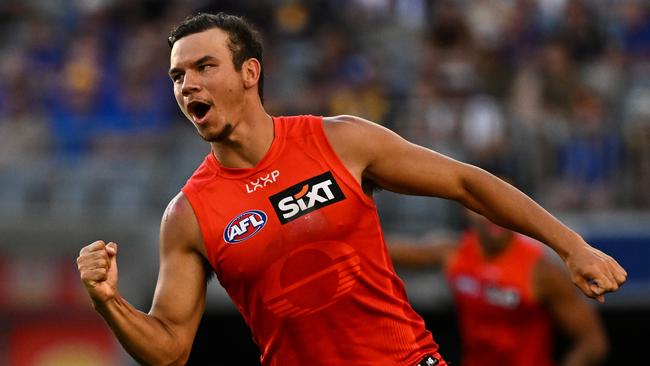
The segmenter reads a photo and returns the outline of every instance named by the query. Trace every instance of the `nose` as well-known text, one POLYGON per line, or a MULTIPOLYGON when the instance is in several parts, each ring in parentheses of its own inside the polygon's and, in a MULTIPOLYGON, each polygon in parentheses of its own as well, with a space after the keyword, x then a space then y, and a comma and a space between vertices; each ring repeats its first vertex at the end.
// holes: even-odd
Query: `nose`
POLYGON ((183 82, 181 88, 181 92, 183 96, 188 96, 195 92, 199 91, 200 90, 200 86, 193 74, 192 72, 186 72, 186 73, 183 78, 183 82))

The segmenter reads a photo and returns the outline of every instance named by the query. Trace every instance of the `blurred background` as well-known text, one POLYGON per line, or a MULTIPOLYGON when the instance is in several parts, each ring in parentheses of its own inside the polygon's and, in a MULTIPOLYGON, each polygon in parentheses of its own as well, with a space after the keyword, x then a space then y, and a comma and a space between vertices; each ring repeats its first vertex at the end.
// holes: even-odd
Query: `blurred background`
MULTIPOLYGON (((172 26, 196 11, 228 11, 246 17, 263 32, 265 47, 265 105, 271 114, 359 115, 392 129, 411 141, 513 179, 513 183, 601 249, 615 257, 629 271, 628 283, 602 305, 593 304, 602 316, 612 344, 608 365, 650 365, 648 353, 643 351, 650 326, 650 3, 645 0, 453 0, 225 0, 221 1, 89 0, 0 0, 0 365, 132 365, 99 317, 93 313, 78 277, 75 260, 80 248, 98 238, 120 243, 120 289, 127 298, 145 312, 150 305, 157 274, 159 220, 168 201, 176 194, 210 149, 178 111, 167 74, 169 51, 166 39, 172 26)), ((258 365, 258 352, 243 321, 217 283, 211 282, 207 310, 198 333, 190 365, 258 365)), ((445 200, 406 197, 380 191, 376 199, 386 232, 413 235, 461 229, 461 209, 445 200)), ((454 309, 439 272, 403 274, 410 297, 449 360, 457 364, 459 348, 454 309)), ((564 345, 558 338, 558 353, 564 345)))

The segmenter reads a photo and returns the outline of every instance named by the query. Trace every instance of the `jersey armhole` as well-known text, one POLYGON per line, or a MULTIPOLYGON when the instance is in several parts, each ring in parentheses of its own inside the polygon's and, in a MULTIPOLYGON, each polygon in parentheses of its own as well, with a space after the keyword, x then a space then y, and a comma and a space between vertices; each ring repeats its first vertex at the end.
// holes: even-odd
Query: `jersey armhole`
POLYGON ((317 117, 315 118, 310 118, 310 129, 315 137, 314 140, 319 151, 326 160, 326 162, 344 182, 360 199, 364 204, 374 209, 376 206, 373 200, 366 195, 361 186, 356 180, 352 174, 343 163, 333 148, 324 130, 324 121, 323 117, 317 117))

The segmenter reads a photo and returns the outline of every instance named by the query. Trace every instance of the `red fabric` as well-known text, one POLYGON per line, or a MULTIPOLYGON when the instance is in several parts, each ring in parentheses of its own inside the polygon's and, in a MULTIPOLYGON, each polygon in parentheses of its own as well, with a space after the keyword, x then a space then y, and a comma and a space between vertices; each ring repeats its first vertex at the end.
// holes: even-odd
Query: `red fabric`
POLYGON ((409 305, 402 282, 396 276, 387 253, 375 206, 335 154, 327 141, 320 116, 274 117, 275 138, 265 157, 252 169, 223 168, 210 153, 183 189, 193 208, 200 224, 209 259, 219 279, 251 329, 254 340, 260 348, 262 364, 266 366, 307 365, 395 365, 414 366, 426 354, 435 354, 438 348, 421 319, 409 305))
POLYGON ((463 237, 461 245, 447 267, 447 276, 456 301, 463 347, 462 366, 490 365, 513 366, 543 366, 552 365, 551 318, 534 297, 532 283, 533 268, 543 255, 542 247, 520 236, 515 236, 512 243, 504 252, 493 258, 484 257, 480 248, 477 235, 473 232, 467 232, 463 237))

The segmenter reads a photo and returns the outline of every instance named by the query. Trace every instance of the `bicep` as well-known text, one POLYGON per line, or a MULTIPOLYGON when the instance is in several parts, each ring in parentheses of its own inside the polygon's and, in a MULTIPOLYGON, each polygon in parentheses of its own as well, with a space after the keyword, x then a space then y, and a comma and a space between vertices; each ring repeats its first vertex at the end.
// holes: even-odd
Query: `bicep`
POLYGON ((367 168, 364 175, 381 187, 394 192, 406 194, 433 196, 452 199, 456 199, 462 196, 462 174, 473 168, 467 165, 428 149, 411 143, 388 131, 383 133, 383 142, 377 146, 377 152, 367 168))
POLYGON ((374 123, 353 116, 341 116, 330 119, 335 123, 330 123, 327 132, 333 146, 346 165, 353 171, 358 170, 362 178, 370 180, 380 187, 398 193, 432 196, 453 199, 461 199, 465 193, 464 180, 483 171, 477 168, 418 145, 409 142, 390 130, 374 123))
MULTIPOLYGON (((494 222, 536 238, 541 238, 540 233, 530 230, 530 224, 524 216, 540 208, 533 201, 515 188, 481 168, 461 162, 421 146, 408 142, 393 132, 378 125, 373 128, 368 128, 364 137, 359 139, 365 142, 372 154, 364 171, 364 176, 376 183, 380 187, 399 193, 436 197, 453 200, 474 211, 484 215, 494 222), (518 210, 521 214, 515 215, 518 210)), ((539 214, 538 211, 531 214, 539 214)))
POLYGON ((166 211, 161 226, 160 251, 160 266, 155 293, 150 314, 158 319, 187 345, 192 342, 205 307, 206 282, 207 278, 205 260, 201 253, 197 250, 197 240, 201 240, 197 221, 187 200, 182 197, 180 201, 172 202, 166 211))

